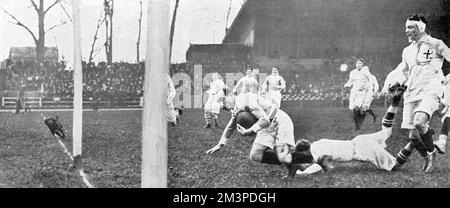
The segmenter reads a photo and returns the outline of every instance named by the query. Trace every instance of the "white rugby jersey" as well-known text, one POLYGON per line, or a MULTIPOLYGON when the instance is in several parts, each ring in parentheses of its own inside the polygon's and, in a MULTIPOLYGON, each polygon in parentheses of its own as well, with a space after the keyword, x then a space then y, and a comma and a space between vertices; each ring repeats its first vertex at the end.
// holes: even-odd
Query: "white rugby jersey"
POLYGON ((240 93, 245 93, 249 92, 254 93, 258 93, 258 84, 257 80, 253 77, 245 76, 239 80, 233 91, 238 91, 240 88, 240 93))
POLYGON ((328 156, 332 157, 332 160, 338 161, 340 162, 351 161, 353 157, 354 151, 354 146, 352 141, 350 140, 337 140, 325 139, 321 139, 317 141, 312 143, 310 147, 311 153, 315 161, 316 161, 322 156, 328 156))
POLYGON ((286 86, 284 78, 278 75, 269 75, 266 79, 264 83, 264 88, 269 90, 270 91, 278 91, 278 92, 285 88, 286 88, 286 86), (282 86, 281 87, 281 88, 278 87, 282 86))
POLYGON ((441 68, 442 68, 444 57, 450 60, 450 50, 443 41, 432 37, 428 35, 424 35, 419 41, 414 41, 403 50, 402 56, 403 62, 407 63, 408 71, 408 79, 406 83, 408 87, 407 91, 404 96, 406 102, 412 102, 422 99, 424 92, 444 89, 442 84, 445 79, 441 68))
POLYGON ((217 80, 212 81, 210 84, 209 94, 212 95, 222 94, 221 93, 221 89, 222 91, 225 87, 225 86, 224 82, 220 79, 215 79, 217 80))
POLYGON ((352 90, 355 90, 360 91, 369 89, 371 84, 370 78, 367 72, 363 70, 353 69, 350 73, 348 82, 344 85, 347 87, 352 87, 352 90))

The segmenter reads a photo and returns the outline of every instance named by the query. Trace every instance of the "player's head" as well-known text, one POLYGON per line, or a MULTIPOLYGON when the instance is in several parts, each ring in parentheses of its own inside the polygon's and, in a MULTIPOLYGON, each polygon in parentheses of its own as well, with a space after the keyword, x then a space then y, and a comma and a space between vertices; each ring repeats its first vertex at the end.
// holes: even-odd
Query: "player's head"
POLYGON ((279 73, 279 68, 277 66, 273 66, 275 67, 272 67, 272 75, 278 75, 279 73))
POLYGON ((297 141, 295 148, 295 151, 300 152, 302 152, 310 149, 311 144, 308 140, 304 139, 300 139, 302 140, 297 141))
POLYGON ((219 79, 219 74, 218 73, 214 73, 212 74, 212 78, 215 82, 215 80, 219 79))
POLYGON ((238 124, 247 129, 253 126, 258 120, 251 112, 245 111, 240 111, 236 113, 237 124, 238 124))
POLYGON ((355 64, 357 69, 361 69, 364 64, 364 62, 363 58, 360 58, 356 59, 356 60, 355 64))
POLYGON ((252 76, 253 74, 253 70, 254 69, 251 68, 247 69, 246 74, 248 76, 252 76))
POLYGON ((426 21, 424 15, 414 14, 412 16, 407 19, 405 26, 405 31, 410 41, 413 40, 418 40, 419 36, 427 31, 426 30, 427 21, 426 21))

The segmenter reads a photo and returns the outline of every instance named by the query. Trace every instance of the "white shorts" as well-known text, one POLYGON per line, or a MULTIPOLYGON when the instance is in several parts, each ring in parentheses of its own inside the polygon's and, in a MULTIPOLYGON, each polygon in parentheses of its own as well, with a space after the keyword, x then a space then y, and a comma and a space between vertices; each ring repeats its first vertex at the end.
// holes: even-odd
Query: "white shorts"
POLYGON ((423 112, 429 115, 429 120, 431 120, 431 118, 434 112, 438 110, 440 105, 440 102, 442 98, 434 94, 430 95, 427 95, 422 98, 422 100, 411 102, 404 103, 403 113, 403 117, 402 121, 401 128, 408 129, 415 129, 414 122, 414 116, 416 112, 423 112))
POLYGON ((281 92, 277 91, 268 91, 267 94, 267 96, 271 101, 273 103, 278 107, 276 108, 280 108, 281 106, 281 101, 282 97, 281 92))
POLYGON ((222 105, 220 101, 219 102, 219 97, 216 95, 209 95, 207 102, 205 104, 204 110, 208 112, 215 113, 213 114, 218 114, 220 113, 220 109, 222 105))
POLYGON ((273 133, 267 128, 263 129, 257 133, 254 143, 262 145, 268 147, 272 149, 276 146, 280 146, 286 144, 290 145, 291 147, 295 146, 294 127, 293 123, 290 117, 283 111, 279 109, 277 111, 276 120, 278 121, 279 125, 278 131, 277 134, 277 138, 274 145, 274 139, 272 135, 273 133))
POLYGON ((396 163, 395 157, 385 150, 381 144, 376 141, 376 140, 364 137, 357 137, 352 140, 354 147, 354 152, 353 159, 359 161, 368 162, 373 165, 379 169, 387 170, 389 171, 393 168, 396 163))
POLYGON ((352 109, 358 108, 362 108, 365 103, 371 103, 373 95, 373 93, 371 97, 371 92, 370 94, 368 90, 357 91, 359 90, 352 90, 350 94, 349 101, 349 109, 354 110, 352 109), (368 100, 369 99, 371 100, 368 100))
POLYGON ((373 91, 368 91, 366 95, 366 97, 362 106, 362 108, 364 108, 369 109, 374 98, 374 94, 373 91))

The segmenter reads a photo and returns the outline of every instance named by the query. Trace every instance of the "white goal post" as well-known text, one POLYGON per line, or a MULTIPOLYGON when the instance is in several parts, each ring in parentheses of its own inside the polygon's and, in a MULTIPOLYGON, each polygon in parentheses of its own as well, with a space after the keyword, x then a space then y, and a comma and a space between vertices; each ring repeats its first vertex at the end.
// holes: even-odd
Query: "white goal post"
POLYGON ((144 108, 142 118, 142 138, 142 153, 141 188, 167 188, 167 163, 168 159, 167 148, 167 120, 166 115, 167 109, 166 105, 167 85, 167 76, 169 68, 169 5, 170 1, 164 0, 148 0, 147 35, 147 42, 144 89, 144 108))

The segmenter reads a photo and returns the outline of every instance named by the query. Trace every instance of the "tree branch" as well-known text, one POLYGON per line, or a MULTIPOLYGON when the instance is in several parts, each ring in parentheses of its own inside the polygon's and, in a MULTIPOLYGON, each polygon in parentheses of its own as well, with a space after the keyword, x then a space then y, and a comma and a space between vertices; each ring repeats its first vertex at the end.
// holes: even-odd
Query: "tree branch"
POLYGON ((30 1, 37 12, 39 11, 39 9, 35 2, 32 0, 30 0, 30 1))
POLYGON ((16 21, 16 22, 9 21, 12 23, 22 27, 28 31, 32 37, 36 44, 38 40, 37 39, 34 33, 26 26, 13 15, 7 11, 3 9, 2 9, 4 13, 5 13, 12 18, 12 19, 16 21))
POLYGON ((45 15, 53 6, 54 6, 60 2, 60 0, 55 0, 55 2, 52 2, 54 3, 50 5, 44 12, 45 15))
POLYGON ((73 22, 72 19, 69 14, 66 10, 64 6, 60 3, 61 4, 59 4, 61 8, 66 15, 70 21, 71 22, 73 22))
POLYGON ((47 30, 46 29, 46 33, 54 29, 59 26, 66 24, 68 23, 64 21, 65 22, 61 22, 58 24, 54 25, 47 30))

